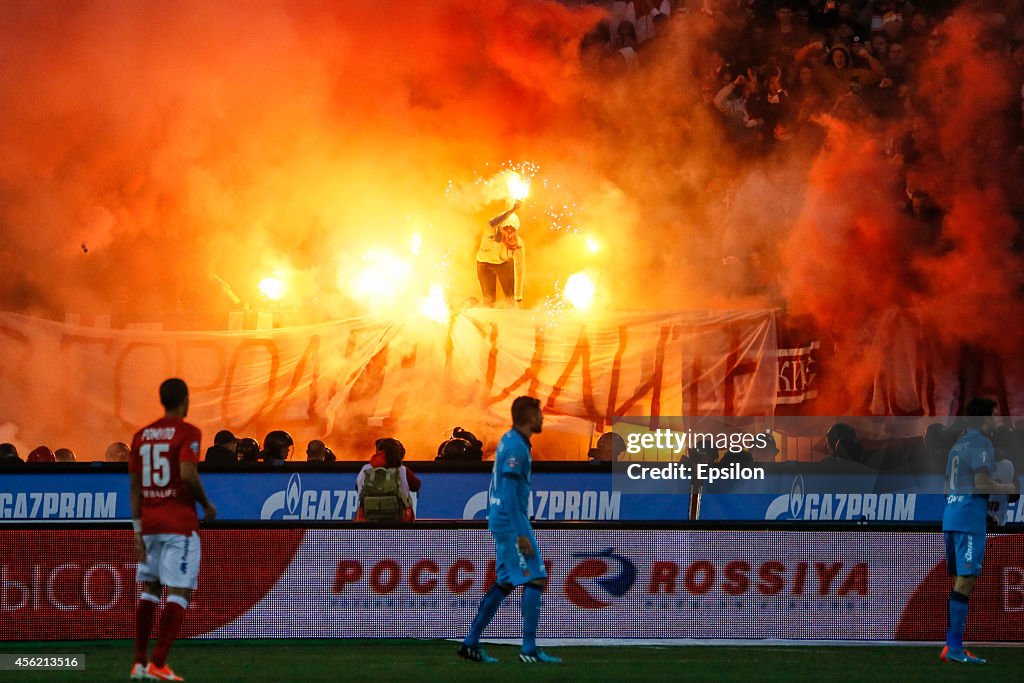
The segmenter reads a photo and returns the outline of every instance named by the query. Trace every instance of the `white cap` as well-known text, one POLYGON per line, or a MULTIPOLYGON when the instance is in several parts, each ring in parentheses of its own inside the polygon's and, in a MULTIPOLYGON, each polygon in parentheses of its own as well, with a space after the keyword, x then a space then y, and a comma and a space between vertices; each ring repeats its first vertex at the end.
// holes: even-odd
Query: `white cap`
POLYGON ((518 230, 520 226, 520 222, 518 216, 514 213, 512 213, 498 226, 502 228, 507 227, 511 227, 518 230))

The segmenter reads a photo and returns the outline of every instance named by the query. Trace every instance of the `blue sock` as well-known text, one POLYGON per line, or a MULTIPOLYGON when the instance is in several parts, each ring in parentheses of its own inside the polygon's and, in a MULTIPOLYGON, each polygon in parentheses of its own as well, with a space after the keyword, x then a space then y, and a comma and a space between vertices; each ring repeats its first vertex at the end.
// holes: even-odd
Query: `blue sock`
POLYGON ((949 601, 949 623, 946 642, 951 651, 955 652, 959 652, 963 650, 963 638, 966 626, 968 613, 968 597, 956 591, 951 591, 949 601))
POLYGON ((522 653, 536 653, 536 637, 538 629, 542 599, 542 593, 540 589, 527 583, 524 589, 522 601, 523 631, 523 638, 522 653))
POLYGON ((471 626, 468 634, 463 642, 468 647, 477 647, 484 630, 492 620, 507 595, 508 591, 494 584, 484 596, 479 606, 478 611, 471 626))

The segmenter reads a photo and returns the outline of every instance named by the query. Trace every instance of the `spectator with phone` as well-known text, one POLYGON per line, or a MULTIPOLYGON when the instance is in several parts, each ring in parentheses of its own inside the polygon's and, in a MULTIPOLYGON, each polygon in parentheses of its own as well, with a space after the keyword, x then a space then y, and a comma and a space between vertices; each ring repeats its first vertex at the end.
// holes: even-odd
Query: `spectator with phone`
POLYGON ((756 128, 764 124, 763 119, 753 117, 749 112, 747 106, 749 99, 756 95, 758 86, 757 79, 752 70, 748 68, 746 76, 740 75, 720 89, 714 99, 715 106, 726 118, 737 132, 756 128))
POLYGON ((852 66, 851 52, 841 45, 836 45, 827 51, 827 65, 810 58, 815 54, 820 55, 825 48, 823 41, 814 41, 803 47, 796 55, 797 64, 810 64, 816 80, 826 91, 833 101, 849 92, 851 83, 855 80, 862 87, 879 85, 886 76, 882 63, 871 54, 865 45, 859 43, 854 49, 854 55, 868 62, 868 68, 852 66))

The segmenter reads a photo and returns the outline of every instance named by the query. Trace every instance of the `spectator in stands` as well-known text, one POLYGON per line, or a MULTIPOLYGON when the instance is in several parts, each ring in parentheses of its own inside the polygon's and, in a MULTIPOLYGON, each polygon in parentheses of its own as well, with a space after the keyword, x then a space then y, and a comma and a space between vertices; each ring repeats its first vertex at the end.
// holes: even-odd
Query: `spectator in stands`
MULTIPOLYGON (((738 40, 738 45, 733 55, 736 63, 747 67, 765 64, 769 58, 768 45, 765 39, 765 33, 766 27, 764 22, 759 19, 746 26, 738 40)), ((742 73, 742 69, 738 69, 738 73, 742 73)))
POLYGON ((76 456, 72 449, 68 448, 60 448, 55 451, 55 462, 76 462, 76 456))
POLYGON ((626 452, 626 444, 622 436, 614 432, 608 432, 601 435, 598 440, 595 448, 589 450, 589 460, 594 463, 601 462, 614 462, 620 460, 621 455, 626 452))
POLYGON ((864 449, 853 427, 844 423, 837 423, 830 428, 826 434, 826 442, 831 456, 837 460, 849 460, 857 462, 863 462, 866 456, 864 449))
POLYGON ((720 117, 719 112, 714 102, 716 93, 720 89, 714 81, 709 80, 704 82, 701 86, 701 108, 709 113, 714 113, 716 118, 720 117))
MULTIPOLYGON (((663 12, 667 14, 672 10, 669 0, 632 0, 627 4, 633 6, 632 21, 634 25, 636 38, 639 43, 643 43, 652 39, 656 36, 657 25, 656 18, 663 12)), ((626 11, 627 19, 630 13, 626 11)))
POLYGON ((791 117, 791 105, 789 92, 782 86, 782 69, 777 69, 769 78, 763 110, 765 123, 764 128, 768 131, 775 131, 778 124, 786 125, 791 117))
POLYGON ((867 62, 869 68, 853 67, 850 51, 844 45, 835 45, 828 51, 828 65, 819 63, 816 58, 825 47, 822 42, 812 42, 805 46, 797 53, 796 61, 801 64, 806 63, 811 66, 816 80, 834 100, 849 91, 850 82, 855 78, 860 86, 874 86, 879 84, 885 76, 884 68, 880 61, 868 53, 864 46, 860 45, 855 49, 855 55, 867 62))
POLYGON ((307 446, 306 453, 308 462, 324 462, 331 463, 336 461, 333 451, 321 440, 311 440, 307 446))
POLYGON ((204 462, 211 465, 223 466, 228 465, 234 465, 237 461, 237 446, 238 442, 233 433, 228 430, 220 430, 214 437, 213 445, 206 452, 204 462))
POLYGON ((940 423, 933 423, 927 427, 924 436, 924 445, 925 449, 932 452, 941 457, 944 465, 950 449, 955 442, 956 437, 951 435, 947 427, 940 423))
POLYGON ((860 43, 860 32, 853 24, 847 23, 842 23, 836 26, 832 43, 832 47, 842 47, 850 51, 860 43))
POLYGON ((886 75, 896 86, 906 83, 909 77, 909 66, 906 49, 903 43, 897 42, 893 42, 887 49, 885 58, 882 60, 886 75))
POLYGON ((798 78, 793 90, 793 103, 792 107, 795 112, 796 122, 802 124, 808 123, 814 117, 826 109, 828 102, 826 93, 814 77, 814 72, 810 64, 802 64, 798 70, 798 78))
POLYGON ((258 463, 260 460, 260 450, 258 442, 252 438, 247 437, 238 440, 236 447, 236 454, 239 462, 246 463, 258 463))
POLYGON ((808 21, 809 25, 817 29, 823 29, 834 26, 837 20, 837 3, 826 0, 809 0, 808 5, 808 21))
POLYGON ((10 443, 0 444, 0 465, 20 464, 24 464, 24 461, 20 458, 16 447, 10 443))
POLYGON ((847 92, 836 99, 831 114, 838 119, 852 124, 869 125, 873 124, 873 117, 862 95, 862 88, 858 78, 854 77, 850 80, 847 92))
POLYGON ((617 31, 618 40, 617 44, 620 50, 624 48, 628 48, 634 51, 638 48, 639 44, 636 29, 633 23, 628 21, 624 21, 619 24, 617 31))
POLYGON ((906 32, 904 22, 900 16, 891 17, 884 22, 882 32, 890 43, 895 42, 900 42, 905 40, 906 32))
POLYGON ((673 26, 668 13, 659 12, 652 17, 652 23, 654 30, 654 35, 652 38, 664 43, 664 39, 669 37, 672 33, 673 26))
POLYGON ((375 441, 376 450, 369 463, 362 468, 357 476, 356 488, 359 495, 359 508, 356 515, 356 521, 413 521, 415 517, 411 494, 419 491, 421 487, 420 479, 403 463, 406 448, 395 438, 385 438, 375 441))
POLYGON ((283 462, 289 460, 294 448, 294 441, 290 434, 283 430, 275 430, 268 433, 264 439, 263 448, 260 456, 260 460, 265 463, 283 462))
POLYGON ((739 131, 752 129, 763 125, 764 121, 752 116, 747 108, 748 100, 757 92, 757 82, 752 71, 748 70, 748 76, 739 75, 731 82, 722 87, 714 98, 714 104, 732 125, 734 130, 739 131))
POLYGON ((326 446, 322 440, 312 440, 307 445, 306 453, 307 457, 307 462, 324 462, 325 458, 325 452, 326 446))
MULTIPOLYGON (((604 72, 604 60, 609 50, 608 46, 609 42, 608 38, 595 29, 581 41, 580 50, 580 63, 585 72, 592 77, 601 77, 604 72)), ((605 32, 608 27, 605 25, 605 32)))
POLYGON ((921 52, 932 31, 932 23, 927 14, 922 11, 919 11, 914 13, 909 22, 909 30, 904 29, 906 36, 906 40, 912 52, 921 52))
POLYGON ((128 445, 122 442, 113 442, 106 448, 104 458, 105 462, 128 462, 130 454, 130 449, 128 445))
MULTIPOLYGON (((851 0, 840 0, 838 3, 838 20, 842 23, 855 24, 857 23, 858 11, 851 0)), ((860 28, 858 24, 857 28, 860 28)))
POLYGON ((30 453, 27 460, 28 463, 52 463, 56 461, 55 454, 51 449, 44 445, 38 447, 32 451, 30 453))
POLYGON ((481 235, 480 247, 477 253, 477 274, 485 306, 491 307, 496 303, 497 289, 499 283, 507 305, 521 309, 523 296, 525 264, 525 248, 519 233, 520 221, 516 212, 522 203, 517 199, 511 208, 491 219, 481 235))
POLYGON ((889 44, 887 39, 882 33, 877 33, 872 35, 870 42, 871 53, 884 64, 888 55, 889 44))
MULTIPOLYGON (((897 140, 894 146, 894 153, 904 164, 911 165, 921 163, 934 156, 934 147, 932 130, 927 118, 921 115, 914 115, 910 122, 910 127, 902 137, 897 140)), ((918 188, 911 188, 907 198, 912 198, 912 190, 918 188)))
POLYGON ((767 33, 765 37, 770 51, 773 54, 781 56, 781 64, 786 65, 792 63, 796 51, 808 41, 808 34, 805 27, 795 23, 792 3, 788 0, 780 0, 776 5, 775 13, 776 17, 776 22, 767 33))
POLYGON ((916 248, 940 255, 947 253, 953 249, 955 245, 948 239, 943 239, 942 230, 944 219, 944 213, 924 190, 917 189, 912 192, 908 210, 913 220, 913 230, 909 236, 912 244, 916 248))

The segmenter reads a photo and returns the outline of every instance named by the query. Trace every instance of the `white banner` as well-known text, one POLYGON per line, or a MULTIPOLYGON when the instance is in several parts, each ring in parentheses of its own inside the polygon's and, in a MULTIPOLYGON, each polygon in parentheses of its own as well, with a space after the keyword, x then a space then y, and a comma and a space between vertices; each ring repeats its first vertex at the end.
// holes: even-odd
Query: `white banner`
POLYGON ((166 377, 181 376, 192 391, 190 418, 203 429, 207 445, 219 428, 259 439, 270 429, 289 429, 300 446, 311 438, 324 438, 336 448, 367 448, 373 437, 394 434, 404 441, 412 458, 432 458, 437 445, 456 424, 469 428, 490 444, 507 428, 509 405, 515 396, 528 393, 542 399, 553 432, 567 433, 584 444, 573 453, 556 441, 540 442, 540 453, 557 458, 584 456, 591 434, 619 415, 771 414, 779 384, 774 312, 770 311, 711 313, 600 313, 583 319, 568 315, 554 322, 542 312, 476 310, 457 316, 450 325, 358 319, 276 330, 221 333, 99 329, 59 324, 12 314, 0 314, 0 440, 13 440, 26 450, 40 444, 74 448, 82 459, 97 459, 111 441, 128 441, 134 430, 158 417, 157 386, 166 377))

